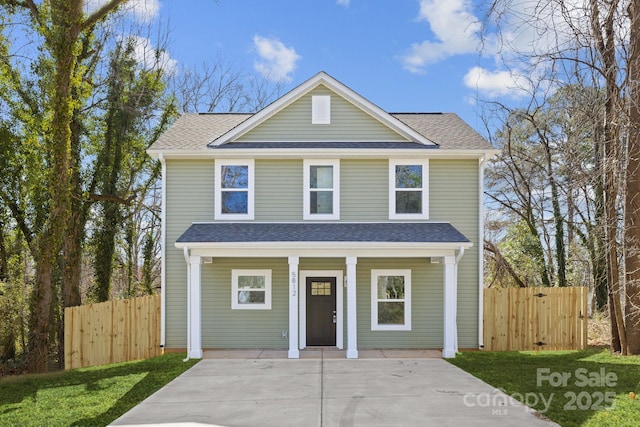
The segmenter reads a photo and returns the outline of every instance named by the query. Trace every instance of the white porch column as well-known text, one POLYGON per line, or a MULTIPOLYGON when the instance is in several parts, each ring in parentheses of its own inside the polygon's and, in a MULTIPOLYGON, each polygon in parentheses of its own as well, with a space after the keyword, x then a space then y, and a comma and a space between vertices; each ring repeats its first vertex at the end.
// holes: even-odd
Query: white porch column
POLYGON ((189 264, 188 268, 190 269, 188 288, 189 296, 189 319, 188 317, 189 326, 188 330, 189 334, 188 344, 189 348, 187 349, 189 358, 203 358, 201 326, 201 271, 202 257, 198 256, 189 256, 189 264))
POLYGON ((457 351, 457 274, 455 262, 455 256, 444 256, 444 337, 443 358, 454 358, 457 351))
POLYGON ((299 280, 298 276, 299 257, 295 256, 288 256, 289 272, 289 343, 288 358, 293 359, 299 358, 299 301, 299 288, 299 280))
POLYGON ((346 357, 349 359, 358 359, 357 340, 357 328, 356 305, 356 273, 357 257, 346 257, 347 273, 347 346, 346 357))

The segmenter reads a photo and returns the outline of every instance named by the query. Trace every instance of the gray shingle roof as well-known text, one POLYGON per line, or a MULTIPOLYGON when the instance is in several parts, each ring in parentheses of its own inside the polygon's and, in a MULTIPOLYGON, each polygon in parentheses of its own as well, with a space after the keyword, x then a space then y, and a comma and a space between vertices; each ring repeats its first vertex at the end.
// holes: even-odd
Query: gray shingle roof
POLYGON ((450 224, 446 223, 201 223, 192 225, 177 239, 177 243, 199 243, 210 242, 214 243, 235 242, 354 242, 447 243, 469 243, 468 239, 450 224))
MULTIPOLYGON (((214 150, 208 144, 252 116, 252 114, 236 113, 208 114, 190 114, 183 115, 164 133, 151 145, 150 150, 154 151, 173 150, 214 150)), ((489 150, 494 148, 484 138, 454 113, 393 113, 392 115, 430 140, 438 144, 440 149, 450 149, 489 150)), ((352 143, 324 142, 313 142, 297 143, 293 142, 291 148, 325 148, 329 144, 344 144, 342 145, 330 145, 330 148, 425 148, 421 144, 401 142, 377 143, 372 142, 352 143)), ((281 142, 263 143, 260 147, 254 143, 250 143, 252 148, 285 148, 281 142)), ((227 148, 239 148, 240 143, 233 143, 214 149, 227 148)))
POLYGON ((201 114, 187 113, 181 115, 179 119, 150 146, 150 150, 174 150, 178 149, 189 150, 206 150, 209 143, 252 116, 252 114, 233 113, 213 114, 201 114))
POLYGON ((464 121, 456 113, 392 113, 390 114, 440 146, 444 149, 494 149, 494 147, 483 137, 464 121))

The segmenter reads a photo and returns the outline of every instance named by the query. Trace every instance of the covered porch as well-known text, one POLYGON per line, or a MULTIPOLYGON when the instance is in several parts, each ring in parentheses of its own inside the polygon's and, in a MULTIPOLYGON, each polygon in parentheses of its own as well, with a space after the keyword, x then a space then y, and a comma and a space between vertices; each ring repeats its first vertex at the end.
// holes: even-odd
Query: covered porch
MULTIPOLYGON (((425 223, 218 223, 194 224, 176 241, 176 247, 183 250, 187 266, 187 348, 189 357, 201 359, 204 355, 202 313, 202 266, 206 263, 215 263, 221 259, 234 258, 253 259, 272 258, 285 259, 288 267, 287 286, 287 308, 288 329, 282 334, 288 341, 285 357, 294 359, 308 357, 315 350, 308 335, 307 318, 314 316, 308 308, 309 278, 334 278, 335 302, 333 321, 335 325, 335 348, 328 355, 353 359, 372 355, 383 356, 382 350, 359 348, 358 329, 358 300, 364 288, 362 270, 358 278, 357 269, 359 260, 367 260, 369 266, 375 258, 390 264, 395 259, 413 259, 442 270, 442 328, 441 357, 454 357, 457 350, 457 327, 456 323, 458 264, 467 248, 471 247, 469 240, 448 223, 425 223), (310 259, 342 259, 340 268, 328 270, 312 270, 300 267, 301 260, 310 259)), ((411 317, 411 294, 405 296, 409 302, 405 316, 411 317)), ((276 352, 281 358, 284 354, 275 350, 263 350, 265 355, 276 352)), ((389 349, 384 351, 409 351, 410 349, 389 349)), ((375 330, 385 330, 385 324, 375 330)), ((211 355, 224 350, 214 350, 211 355)))

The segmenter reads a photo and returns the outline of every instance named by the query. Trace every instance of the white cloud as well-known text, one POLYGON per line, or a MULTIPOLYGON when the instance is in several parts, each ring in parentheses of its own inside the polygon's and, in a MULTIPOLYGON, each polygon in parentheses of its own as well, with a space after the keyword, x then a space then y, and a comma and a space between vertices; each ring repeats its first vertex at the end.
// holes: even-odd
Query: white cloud
POLYGON ((481 25, 478 19, 472 14, 472 5, 470 0, 420 0, 420 9, 418 20, 428 22, 436 41, 428 40, 412 44, 409 52, 401 58, 406 69, 415 73, 423 72, 426 66, 455 55, 474 53, 478 51, 480 44, 480 37, 481 25))
POLYGON ((507 96, 513 98, 518 98, 523 96, 531 90, 531 83, 528 77, 517 72, 505 71, 490 71, 484 68, 476 66, 470 69, 464 77, 464 82, 467 87, 477 91, 485 96, 494 97, 507 96))
MULTIPOLYGON (((145 23, 149 22, 158 15, 160 7, 160 0, 127 0, 122 7, 122 11, 132 15, 137 20, 145 23)), ((88 13, 90 13, 98 9, 106 4, 108 0, 86 0, 85 7, 88 13)))
POLYGON ((273 81, 277 81, 290 82, 292 79, 290 75, 295 69, 297 61, 303 58, 296 53, 293 47, 287 47, 279 40, 275 38, 265 38, 257 35, 253 37, 253 41, 260 60, 254 62, 254 68, 266 78, 273 81))
POLYGON ((349 7, 350 3, 350 0, 336 0, 337 4, 342 6, 349 7))
POLYGON ((153 45, 151 41, 147 38, 136 36, 130 36, 130 38, 134 43, 134 50, 136 61, 145 68, 150 70, 160 68, 167 74, 174 74, 177 67, 177 61, 170 56, 165 50, 158 51, 153 45))

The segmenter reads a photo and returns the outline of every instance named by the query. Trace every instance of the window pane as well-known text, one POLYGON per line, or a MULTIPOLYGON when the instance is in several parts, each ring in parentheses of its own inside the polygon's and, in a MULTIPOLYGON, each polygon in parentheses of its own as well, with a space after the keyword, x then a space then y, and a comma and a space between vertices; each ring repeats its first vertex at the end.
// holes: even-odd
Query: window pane
POLYGON ((248 192, 244 191, 221 191, 221 212, 224 214, 244 214, 248 213, 248 192))
POLYGON ((396 188, 422 188, 422 165, 396 165, 396 188))
POLYGON ((238 288, 243 289, 251 288, 254 289, 265 289, 265 276, 238 276, 238 288))
POLYGON ((396 191, 396 213, 401 214, 422 214, 422 191, 396 191))
POLYGON ((312 282, 311 285, 311 292, 312 296, 331 296, 331 282, 312 282))
POLYGON ((405 323, 404 316, 404 302, 378 302, 378 325, 402 325, 405 323))
POLYGON ((310 188, 333 188, 333 166, 310 166, 310 188))
POLYGON ((238 304, 265 304, 265 295, 266 295, 265 291, 238 291, 238 304))
POLYGON ((223 165, 221 168, 221 188, 235 188, 237 189, 248 188, 248 166, 223 165))
POLYGON ((310 194, 310 213, 315 214, 333 214, 333 191, 312 191, 310 194))
POLYGON ((378 276, 378 299, 404 299, 405 292, 404 276, 378 276))

